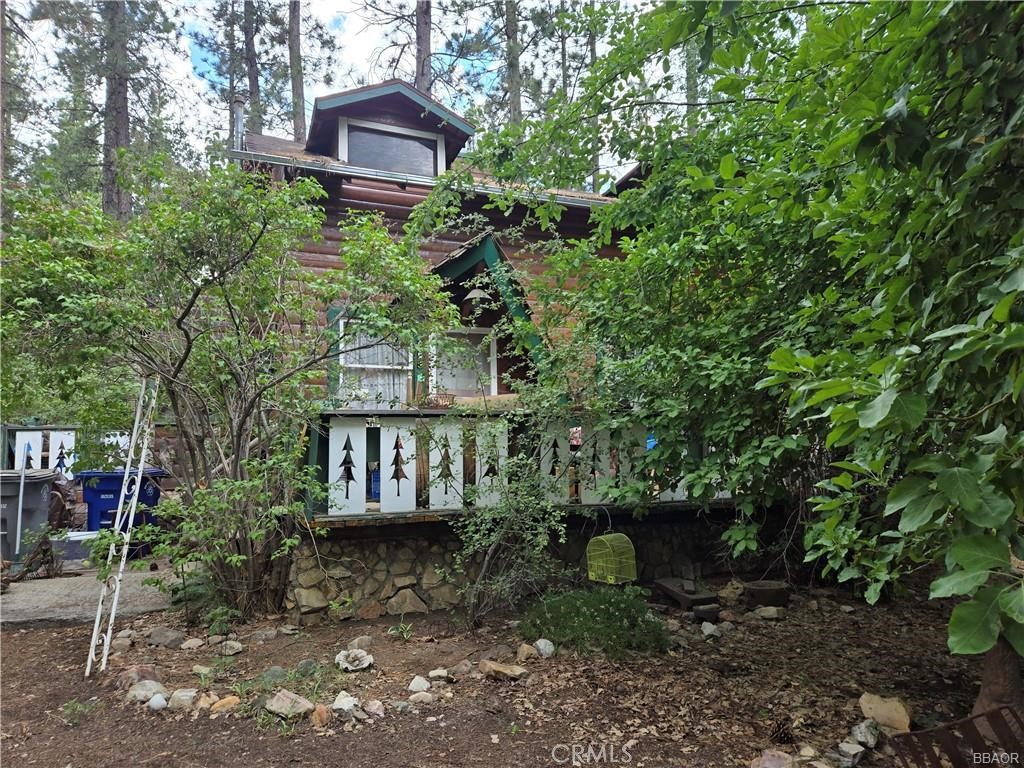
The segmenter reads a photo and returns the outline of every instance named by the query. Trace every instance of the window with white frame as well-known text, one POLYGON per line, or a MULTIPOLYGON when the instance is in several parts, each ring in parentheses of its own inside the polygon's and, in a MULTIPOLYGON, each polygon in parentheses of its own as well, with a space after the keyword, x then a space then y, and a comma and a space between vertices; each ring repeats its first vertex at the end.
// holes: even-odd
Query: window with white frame
POLYGON ((496 342, 490 328, 460 328, 448 332, 445 343, 436 345, 431 368, 431 391, 460 396, 498 395, 498 389, 496 342))
POLYGON ((408 399, 408 390, 412 367, 411 355, 405 350, 358 331, 358 324, 341 320, 339 329, 341 334, 339 361, 340 376, 339 387, 339 396, 353 405, 370 406, 391 403, 405 403, 408 399))
POLYGON ((440 134, 352 118, 339 118, 338 129, 338 158, 354 166, 428 177, 437 176, 446 166, 444 136, 440 134))

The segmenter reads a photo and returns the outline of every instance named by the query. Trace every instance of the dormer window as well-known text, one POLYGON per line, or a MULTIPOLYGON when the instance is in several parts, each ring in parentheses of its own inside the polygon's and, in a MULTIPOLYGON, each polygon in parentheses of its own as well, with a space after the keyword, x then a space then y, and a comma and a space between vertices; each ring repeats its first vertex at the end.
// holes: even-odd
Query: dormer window
POLYGON ((442 134, 341 116, 338 121, 338 158, 352 166, 420 176, 434 177, 446 167, 444 138, 442 134))

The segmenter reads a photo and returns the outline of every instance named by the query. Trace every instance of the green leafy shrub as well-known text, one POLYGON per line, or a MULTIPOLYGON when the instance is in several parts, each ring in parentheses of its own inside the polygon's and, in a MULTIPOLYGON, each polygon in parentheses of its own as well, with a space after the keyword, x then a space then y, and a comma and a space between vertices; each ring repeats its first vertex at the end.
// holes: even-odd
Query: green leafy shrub
POLYGON ((645 653, 663 652, 667 647, 668 637, 664 625, 649 609, 643 598, 649 593, 637 587, 615 588, 603 587, 593 590, 582 590, 552 594, 543 598, 530 609, 519 626, 521 634, 530 641, 543 636, 559 646, 568 647, 584 653, 596 650, 618 659, 630 652, 645 653))

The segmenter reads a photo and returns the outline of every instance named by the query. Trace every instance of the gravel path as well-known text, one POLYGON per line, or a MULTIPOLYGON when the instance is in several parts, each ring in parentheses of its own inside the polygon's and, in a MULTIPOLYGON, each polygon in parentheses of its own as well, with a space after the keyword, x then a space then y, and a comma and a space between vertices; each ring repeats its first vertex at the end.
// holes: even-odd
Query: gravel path
MULTIPOLYGON (((9 590, 0 597, 0 623, 8 625, 42 622, 62 623, 91 622, 94 618, 101 584, 97 579, 95 570, 84 570, 77 576, 68 576, 52 579, 34 579, 11 584, 9 590)), ((125 570, 118 606, 118 616, 127 616, 162 610, 168 608, 168 597, 155 587, 143 584, 143 580, 151 576, 173 577, 169 569, 155 573, 125 570)))

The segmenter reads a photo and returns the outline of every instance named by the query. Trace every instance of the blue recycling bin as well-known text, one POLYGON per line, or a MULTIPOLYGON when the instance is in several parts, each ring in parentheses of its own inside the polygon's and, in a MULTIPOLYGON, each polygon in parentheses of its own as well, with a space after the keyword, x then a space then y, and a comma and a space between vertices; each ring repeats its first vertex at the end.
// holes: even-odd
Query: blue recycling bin
MULTIPOLYGON (((113 527, 124 476, 124 469, 110 471, 99 471, 95 470, 75 471, 75 479, 82 484, 83 499, 87 506, 87 529, 93 531, 113 527)), ((161 489, 159 483, 159 479, 169 475, 166 471, 156 468, 143 469, 142 488, 135 517, 135 525, 154 522, 149 508, 155 507, 159 501, 161 489)), ((136 491, 138 469, 133 468, 130 472, 125 503, 127 513, 127 506, 136 491)), ((123 524, 127 528, 127 519, 123 524)))

